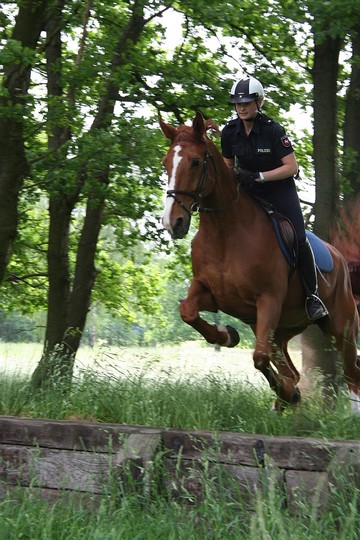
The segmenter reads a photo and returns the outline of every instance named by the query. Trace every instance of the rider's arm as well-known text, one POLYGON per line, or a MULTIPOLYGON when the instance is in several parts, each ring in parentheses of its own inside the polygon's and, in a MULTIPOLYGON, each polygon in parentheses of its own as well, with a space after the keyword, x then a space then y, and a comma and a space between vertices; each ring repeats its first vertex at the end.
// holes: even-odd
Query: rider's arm
POLYGON ((293 152, 281 158, 282 165, 276 169, 270 170, 263 172, 264 181, 272 181, 285 179, 293 176, 297 174, 298 170, 298 166, 294 152, 293 152))

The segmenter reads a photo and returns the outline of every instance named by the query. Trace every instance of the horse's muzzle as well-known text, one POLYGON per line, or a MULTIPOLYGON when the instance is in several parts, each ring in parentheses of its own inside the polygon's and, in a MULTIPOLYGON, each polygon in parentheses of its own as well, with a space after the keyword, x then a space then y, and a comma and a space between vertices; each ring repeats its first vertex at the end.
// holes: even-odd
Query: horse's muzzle
POLYGON ((177 217, 171 229, 170 233, 173 239, 181 239, 185 237, 188 232, 190 224, 190 218, 187 217, 189 216, 181 216, 177 217))

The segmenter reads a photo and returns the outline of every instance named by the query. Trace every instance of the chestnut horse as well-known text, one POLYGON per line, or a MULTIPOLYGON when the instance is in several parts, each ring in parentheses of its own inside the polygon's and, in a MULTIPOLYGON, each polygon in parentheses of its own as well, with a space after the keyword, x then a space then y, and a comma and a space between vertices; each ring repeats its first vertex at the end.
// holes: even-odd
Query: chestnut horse
MULTIPOLYGON (((275 408, 280 409, 287 404, 295 404, 300 400, 299 375, 289 356, 288 343, 291 338, 303 332, 310 323, 305 312, 305 297, 301 279, 297 271, 292 271, 281 250, 269 217, 256 201, 243 191, 237 182, 234 173, 225 164, 216 146, 206 135, 207 128, 214 126, 211 121, 205 122, 203 116, 197 112, 191 126, 181 125, 176 128, 160 120, 160 128, 172 144, 163 161, 168 175, 167 197, 163 218, 163 225, 174 239, 181 239, 188 233, 192 212, 199 211, 199 228, 192 242, 192 262, 193 276, 187 297, 179 304, 181 319, 200 333, 210 343, 233 348, 239 341, 238 332, 231 326, 210 324, 199 315, 201 311, 216 312, 220 310, 250 325, 256 337, 253 355, 254 365, 265 377, 276 394, 275 408)), ((327 244, 333 260, 333 270, 326 274, 318 273, 319 293, 330 314, 321 322, 322 330, 334 338, 336 347, 342 356, 344 373, 352 398, 352 408, 360 413, 360 371, 357 356, 358 313, 354 299, 347 264, 343 256, 331 245, 327 244)))
POLYGON ((338 209, 337 218, 332 223, 330 229, 330 241, 340 252, 346 260, 349 268, 352 287, 354 297, 357 303, 360 304, 360 240, 359 235, 360 213, 360 194, 354 194, 347 197, 343 203, 342 207, 338 209))

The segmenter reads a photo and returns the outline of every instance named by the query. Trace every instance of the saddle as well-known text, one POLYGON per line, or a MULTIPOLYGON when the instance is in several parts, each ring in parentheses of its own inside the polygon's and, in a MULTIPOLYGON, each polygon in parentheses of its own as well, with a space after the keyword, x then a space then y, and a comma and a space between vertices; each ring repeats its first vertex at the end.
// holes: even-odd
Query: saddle
MULTIPOLYGON (((298 241, 296 232, 294 226, 288 218, 279 212, 267 201, 258 197, 253 197, 256 201, 263 209, 268 216, 271 222, 281 250, 286 260, 290 267, 292 272, 296 269, 298 253, 298 241)), ((306 234, 313 251, 316 265, 321 272, 330 273, 333 269, 333 260, 330 251, 320 238, 310 231, 306 230, 306 234)))

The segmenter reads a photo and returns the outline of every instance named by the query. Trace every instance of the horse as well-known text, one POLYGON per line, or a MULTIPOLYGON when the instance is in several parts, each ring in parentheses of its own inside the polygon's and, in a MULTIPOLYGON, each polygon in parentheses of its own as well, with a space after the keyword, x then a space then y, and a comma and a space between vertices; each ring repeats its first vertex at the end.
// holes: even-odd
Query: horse
POLYGON ((329 232, 330 241, 346 259, 349 269, 352 286, 353 294, 359 309, 360 299, 360 241, 359 234, 360 212, 360 193, 348 196, 344 201, 342 206, 337 210, 337 214, 331 224, 329 232))
MULTIPOLYGON (((305 313, 305 295, 300 275, 296 268, 292 268, 285 256, 268 215, 255 199, 248 195, 240 186, 233 171, 227 167, 215 143, 208 137, 207 131, 215 126, 212 120, 205 121, 201 113, 196 113, 191 126, 183 124, 175 127, 159 119, 160 128, 171 145, 162 162, 169 177, 162 223, 173 239, 182 239, 187 235, 193 213, 199 212, 199 225, 191 246, 192 272, 193 276, 185 299, 180 301, 179 310, 182 320, 202 335, 208 343, 224 347, 235 347, 240 339, 237 330, 230 325, 210 324, 199 313, 203 311, 213 313, 220 311, 242 321, 250 326, 255 336, 253 359, 255 368, 262 373, 275 393, 274 409, 280 412, 287 406, 298 404, 302 396, 299 387, 300 375, 289 356, 288 343, 293 337, 302 333, 311 323, 305 313)), ((351 397, 352 409, 360 414, 360 370, 357 352, 357 338, 359 327, 359 317, 351 286, 350 276, 346 260, 334 246, 325 243, 333 261, 332 269, 326 275, 318 271, 319 293, 330 314, 319 322, 322 331, 333 338, 337 349, 342 357, 344 374, 351 397)))

